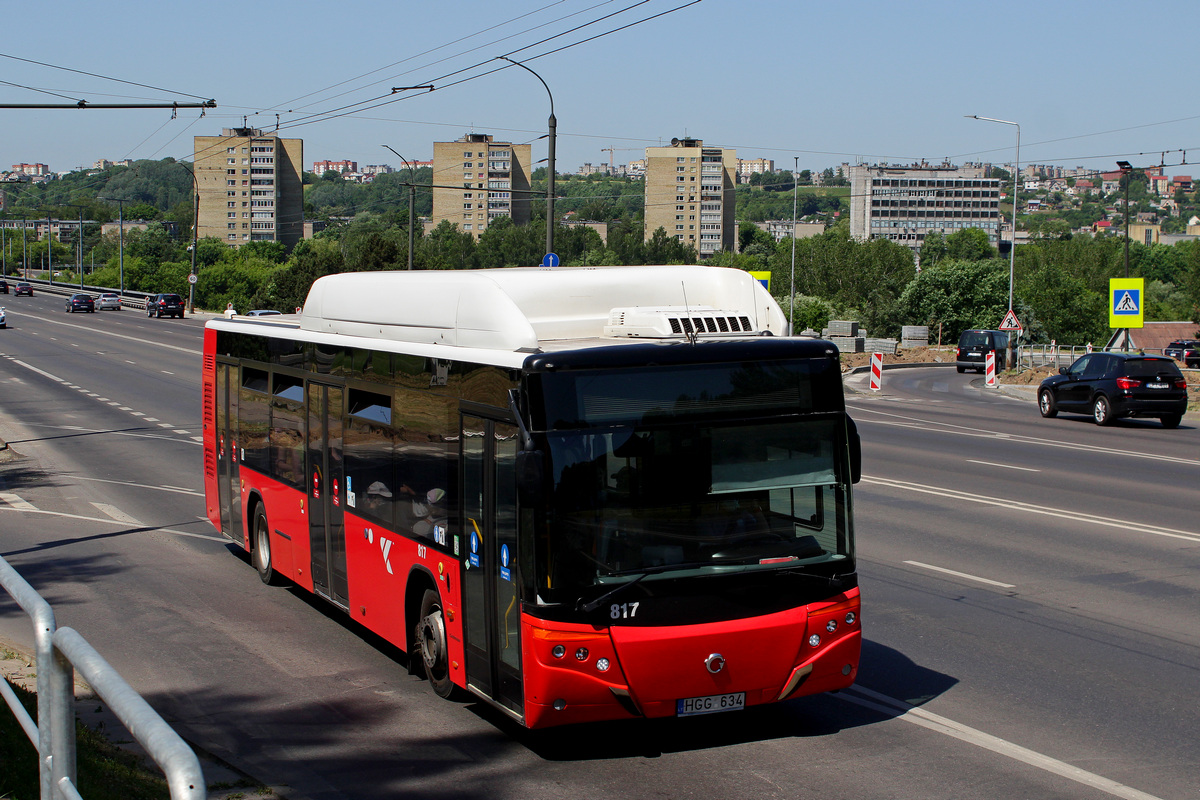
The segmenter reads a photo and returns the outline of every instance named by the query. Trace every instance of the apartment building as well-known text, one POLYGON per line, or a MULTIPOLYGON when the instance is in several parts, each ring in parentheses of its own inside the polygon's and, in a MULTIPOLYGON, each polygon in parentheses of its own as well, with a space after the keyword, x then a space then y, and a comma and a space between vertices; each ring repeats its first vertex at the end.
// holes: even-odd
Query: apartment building
POLYGON ((531 145, 495 141, 491 135, 471 133, 453 142, 435 142, 433 162, 433 205, 431 222, 433 226, 446 219, 477 238, 497 217, 509 217, 518 225, 528 224, 530 214, 531 145))
POLYGON ((1000 180, 986 177, 981 167, 925 166, 911 168, 867 165, 849 167, 851 190, 850 235, 859 240, 885 238, 918 250, 929 233, 952 234, 964 228, 978 228, 984 230, 993 246, 999 243, 1002 224, 999 208, 1000 180))
POLYGON ((756 159, 737 159, 737 173, 740 179, 744 182, 748 181, 751 175, 759 173, 771 173, 775 171, 774 161, 771 159, 760 158, 756 159))
POLYGON ((705 147, 701 139, 672 139, 671 146, 646 148, 645 193, 645 236, 648 241, 660 227, 683 243, 695 247, 700 259, 705 259, 719 250, 736 250, 735 208, 736 204, 735 191, 737 159, 735 150, 705 147))
POLYGON ((331 171, 342 173, 358 173, 358 165, 356 161, 344 160, 338 161, 324 160, 314 162, 312 172, 318 176, 323 176, 326 172, 331 171))
POLYGON ((286 139, 251 128, 224 129, 220 136, 194 136, 194 170, 199 198, 197 236, 218 238, 233 247, 253 241, 278 241, 291 248, 303 237, 303 139, 286 139))

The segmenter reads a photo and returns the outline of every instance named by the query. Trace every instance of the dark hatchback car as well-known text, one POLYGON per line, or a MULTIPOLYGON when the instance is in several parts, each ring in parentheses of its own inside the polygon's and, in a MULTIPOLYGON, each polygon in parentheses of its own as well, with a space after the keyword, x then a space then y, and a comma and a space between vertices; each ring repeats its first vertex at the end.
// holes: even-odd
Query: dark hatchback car
POLYGON ((1108 425, 1122 417, 1158 417, 1165 428, 1178 427, 1187 407, 1187 383, 1174 360, 1166 357, 1121 353, 1091 353, 1080 357, 1069 367, 1060 367, 1060 374, 1048 377, 1040 384, 1038 394, 1039 409, 1043 417, 1054 417, 1059 411, 1090 414, 1098 425, 1108 425))
POLYGON ((184 303, 179 294, 166 293, 150 296, 147 301, 147 316, 160 318, 166 316, 184 318, 184 303))
POLYGON ((0 293, 7 294, 9 293, 9 289, 7 281, 3 279, 0 279, 0 293))
POLYGON ((995 330, 967 330, 960 335, 956 355, 956 364, 957 372, 961 373, 970 368, 981 373, 985 371, 986 357, 989 352, 995 352, 995 365, 997 372, 1006 369, 1006 352, 1008 344, 1008 332, 995 330))
POLYGON ((66 312, 71 313, 78 311, 91 312, 95 312, 94 298, 90 295, 82 293, 75 293, 66 299, 66 312))
POLYGON ((15 296, 23 296, 21 295, 33 296, 33 289, 31 285, 24 282, 19 282, 15 288, 15 296))

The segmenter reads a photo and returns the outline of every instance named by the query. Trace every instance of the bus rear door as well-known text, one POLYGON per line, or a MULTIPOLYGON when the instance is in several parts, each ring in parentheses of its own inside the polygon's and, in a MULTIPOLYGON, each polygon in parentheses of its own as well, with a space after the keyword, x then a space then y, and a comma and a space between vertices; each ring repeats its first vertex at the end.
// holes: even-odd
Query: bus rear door
POLYGON ((515 466, 519 440, 517 427, 503 420, 463 413, 460 420, 464 491, 462 529, 466 542, 462 575, 466 674, 470 687, 523 716, 523 697, 520 650, 520 605, 515 466))

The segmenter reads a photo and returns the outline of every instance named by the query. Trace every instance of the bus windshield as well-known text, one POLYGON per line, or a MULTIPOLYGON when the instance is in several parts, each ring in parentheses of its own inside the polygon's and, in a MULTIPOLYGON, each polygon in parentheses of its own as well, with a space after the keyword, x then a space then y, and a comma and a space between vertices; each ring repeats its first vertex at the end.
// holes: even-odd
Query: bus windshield
POLYGON ((647 424, 547 434, 552 482, 547 519, 549 533, 540 559, 548 577, 548 601, 562 601, 590 587, 637 579, 785 568, 843 560, 853 556, 843 487, 836 464, 839 414, 754 420, 720 424, 647 424))

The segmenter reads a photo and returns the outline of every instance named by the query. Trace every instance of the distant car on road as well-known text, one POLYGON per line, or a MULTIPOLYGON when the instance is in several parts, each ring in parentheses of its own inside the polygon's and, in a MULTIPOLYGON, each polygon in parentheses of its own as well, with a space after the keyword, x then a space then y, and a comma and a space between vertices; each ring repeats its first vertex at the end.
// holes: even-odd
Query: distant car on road
POLYGON ((33 296, 33 289, 31 285, 25 282, 18 282, 15 288, 14 296, 23 296, 21 295, 33 296))
POLYGON ((1192 339, 1183 339, 1173 341, 1162 350, 1164 355, 1178 360, 1183 360, 1183 351, 1186 349, 1193 349, 1200 348, 1200 340, 1192 339))
POLYGON ((272 310, 261 309, 257 310, 252 310, 247 312, 246 316, 267 316, 282 315, 282 312, 272 310))
POLYGON ((121 310, 121 300, 119 294, 112 292, 102 292, 96 299, 95 304, 96 310, 121 310))
POLYGON ((1180 359, 1184 362, 1186 367, 1191 368, 1200 368, 1200 343, 1198 345, 1184 349, 1180 359))
POLYGON ((8 284, 6 280, 0 279, 0 293, 7 294, 9 293, 9 289, 8 284))
POLYGON ((995 353, 995 367, 998 373, 1006 368, 1006 352, 1008 344, 1008 332, 994 330, 967 330, 960 335, 956 355, 956 364, 957 372, 962 373, 967 369, 973 369, 981 373, 985 371, 986 357, 989 352, 995 353))
POLYGON ((160 318, 166 316, 184 318, 184 304, 179 294, 164 293, 151 296, 147 301, 147 316, 160 318))
POLYGON ((1041 382, 1038 393, 1039 411, 1044 418, 1055 417, 1060 410, 1091 415, 1098 425, 1110 425, 1120 417, 1158 417, 1165 428, 1177 428, 1187 408, 1187 383, 1175 361, 1163 356, 1148 356, 1125 353, 1091 353, 1080 357, 1069 367, 1061 367, 1058 375, 1052 375, 1041 382))
POLYGON ((6 313, 4 308, 0 306, 0 329, 6 328, 6 313))
POLYGON ((68 313, 72 313, 76 311, 83 311, 91 313, 95 311, 94 299, 91 295, 83 293, 76 293, 67 298, 65 306, 68 313))

